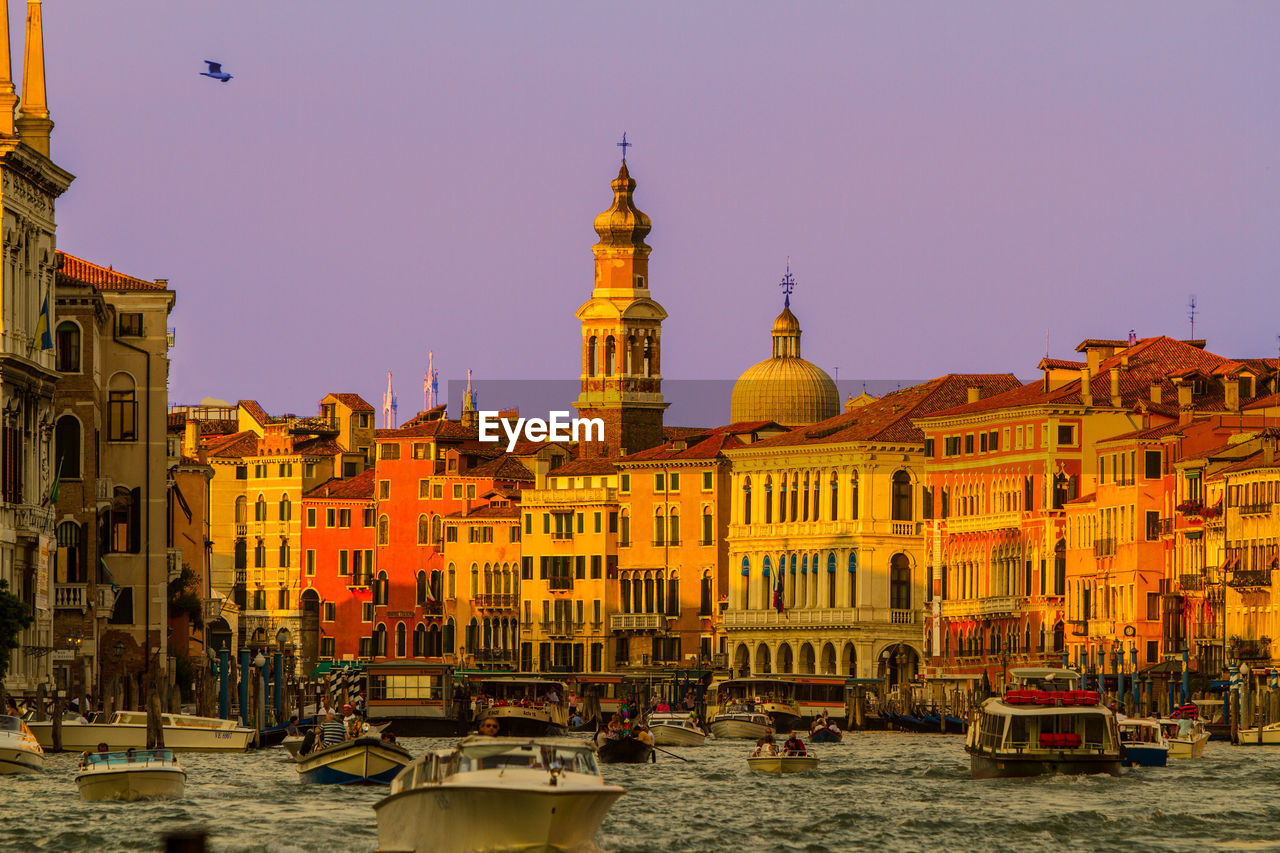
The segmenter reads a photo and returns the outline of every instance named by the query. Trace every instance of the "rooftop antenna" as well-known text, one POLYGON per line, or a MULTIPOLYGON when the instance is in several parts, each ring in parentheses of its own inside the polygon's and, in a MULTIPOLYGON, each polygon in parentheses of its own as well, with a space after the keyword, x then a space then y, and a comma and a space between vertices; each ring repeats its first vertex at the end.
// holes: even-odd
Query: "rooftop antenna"
POLYGON ((1049 345, 1050 337, 1049 339, 1050 332, 1049 328, 1046 328, 1045 333, 1045 346, 1044 357, 1049 359, 1050 351, 1050 343, 1049 345))
POLYGON ((627 150, 629 147, 633 147, 634 144, 627 141, 627 133, 624 131, 621 141, 614 144, 618 147, 622 148, 622 163, 625 165, 627 150))
POLYGON ((1196 340, 1195 325, 1196 316, 1198 312, 1196 298, 1193 293, 1189 299, 1188 317, 1190 321, 1191 340, 1196 340))
POLYGON ((398 407, 397 400, 393 387, 392 376, 392 371, 389 370, 387 374, 387 387, 384 393, 383 406, 383 410, 384 428, 395 429, 397 426, 397 411, 398 407))
POLYGON ((789 300, 796 284, 790 270, 790 260, 788 255, 787 261, 786 272, 779 284, 784 293, 784 308, 789 308, 789 300))

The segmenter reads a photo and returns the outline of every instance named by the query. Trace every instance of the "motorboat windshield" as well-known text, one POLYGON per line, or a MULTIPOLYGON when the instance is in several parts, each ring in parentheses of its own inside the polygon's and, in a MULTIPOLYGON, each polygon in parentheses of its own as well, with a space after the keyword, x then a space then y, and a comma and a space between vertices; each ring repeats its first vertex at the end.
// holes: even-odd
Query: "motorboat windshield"
POLYGON ((20 733, 22 730, 22 722, 20 718, 13 716, 4 715, 0 717, 0 732, 7 732, 20 733))

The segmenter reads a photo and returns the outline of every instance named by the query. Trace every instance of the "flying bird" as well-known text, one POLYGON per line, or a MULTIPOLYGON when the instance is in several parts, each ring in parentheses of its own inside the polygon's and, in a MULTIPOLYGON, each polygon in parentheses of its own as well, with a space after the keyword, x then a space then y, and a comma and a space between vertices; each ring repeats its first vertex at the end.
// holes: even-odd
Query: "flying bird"
POLYGON ((220 81, 224 83, 232 79, 232 75, 222 71, 221 63, 207 60, 204 60, 208 66, 208 71, 204 72, 200 72, 202 76, 206 76, 220 81))

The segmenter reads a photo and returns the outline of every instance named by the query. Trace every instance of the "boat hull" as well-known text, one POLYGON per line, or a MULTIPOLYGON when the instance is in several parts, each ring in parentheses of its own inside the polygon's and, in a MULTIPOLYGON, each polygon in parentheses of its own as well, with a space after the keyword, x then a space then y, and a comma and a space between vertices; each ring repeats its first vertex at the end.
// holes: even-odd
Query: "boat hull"
POLYGON ((1280 726, 1268 725, 1261 728, 1261 739, 1259 739, 1259 728, 1240 728, 1237 733, 1239 745, 1280 745, 1280 726))
POLYGON ((751 771, 780 775, 812 771, 817 768, 820 760, 817 756, 760 756, 746 759, 751 771))
POLYGON ((383 742, 375 738, 359 738, 322 749, 301 757, 297 760, 297 769, 302 782, 310 784, 389 784, 394 777, 410 760, 409 753, 397 745, 383 742))
POLYGON ((20 747, 0 746, 0 775, 35 772, 42 772, 44 768, 44 756, 42 752, 20 747))
POLYGON ((304 738, 303 736, 288 736, 281 741, 281 744, 295 761, 299 756, 304 738))
MULTIPOLYGON (((1174 758, 1198 758, 1202 757, 1206 744, 1209 739, 1209 733, 1205 731, 1194 736, 1185 738, 1181 737, 1168 739, 1170 756, 1174 758)), ((1246 743, 1243 729, 1240 733, 1240 743, 1246 743)), ((1274 743, 1280 743, 1277 739, 1274 743)), ((1254 741, 1256 744, 1256 733, 1254 741)))
MULTIPOLYGON (((142 749, 147 748, 147 734, 145 725, 111 723, 95 724, 64 722, 62 726, 62 751, 67 752, 98 751, 98 743, 106 743, 109 751, 123 751, 129 748, 142 749)), ((173 726, 163 726, 164 747, 176 752, 246 752, 251 744, 253 731, 242 728, 223 730, 173 726)), ((47 722, 28 724, 43 748, 53 752, 52 725, 47 722)))
POLYGON ((973 779, 1002 778, 1018 778, 1048 775, 1081 775, 1104 774, 1120 776, 1122 760, 1118 754, 1104 755, 1072 755, 1061 753, 1033 757, 1022 755, 990 755, 971 751, 971 774, 973 779))
POLYGON ((819 729, 809 734, 809 738, 812 743, 838 743, 842 741, 842 733, 825 728, 819 729))
POLYGON ((631 736, 618 739, 601 741, 598 746, 598 758, 601 764, 642 764, 649 761, 654 751, 652 746, 631 736))
POLYGON ((558 736, 564 733, 564 727, 553 722, 549 714, 542 710, 511 706, 492 708, 477 718, 477 722, 487 718, 497 719, 500 736, 537 737, 558 736))
POLYGON ((705 745, 706 736, 703 732, 674 725, 652 724, 650 729, 655 745, 693 747, 705 745))
POLYGON ((709 727, 711 734, 718 739, 742 739, 757 740, 769 732, 770 727, 765 725, 742 720, 713 720, 709 727))
POLYGON ((1125 744, 1125 766, 1134 765, 1152 767, 1162 767, 1167 766, 1169 751, 1168 747, 1153 745, 1143 745, 1125 744))
POLYGON ((625 791, 619 786, 565 787, 536 790, 444 784, 420 787, 395 794, 374 805, 377 820, 379 853, 462 853, 466 851, 568 851, 587 848, 611 806, 625 791))
POLYGON ((75 777, 82 799, 89 802, 106 801, 126 801, 157 800, 181 798, 185 790, 186 773, 178 768, 157 767, 137 770, 104 770, 82 773, 75 777))

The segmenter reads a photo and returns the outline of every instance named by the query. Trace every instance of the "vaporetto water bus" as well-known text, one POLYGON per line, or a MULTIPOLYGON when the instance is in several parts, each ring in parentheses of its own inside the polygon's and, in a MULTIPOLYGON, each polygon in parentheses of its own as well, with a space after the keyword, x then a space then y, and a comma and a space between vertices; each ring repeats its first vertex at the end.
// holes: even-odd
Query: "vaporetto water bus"
MULTIPOLYGON (((239 725, 233 720, 181 714, 161 714, 165 747, 176 752, 245 752, 251 746, 254 730, 239 725)), ((109 723, 86 723, 64 720, 61 728, 62 750, 75 752, 96 751, 100 743, 106 743, 110 751, 122 751, 129 748, 142 749, 147 746, 147 715, 145 711, 118 711, 109 723)), ((52 721, 28 723, 30 728, 45 750, 53 750, 52 721)))
POLYGON ((563 734, 568 723, 568 689, 566 683, 533 676, 510 675, 504 676, 473 677, 474 703, 474 719, 477 724, 487 718, 498 720, 500 734, 514 736, 551 736, 563 734))
POLYGON ((1098 692, 1078 690, 1079 674, 1070 670, 1031 668, 1009 670, 1014 684, 1003 696, 986 699, 978 711, 966 738, 966 750, 971 758, 972 778, 1024 777, 1051 774, 1120 774, 1123 756, 1115 714, 1100 703, 1098 692))
POLYGON ((796 682, 792 679, 767 677, 749 677, 714 682, 709 686, 707 704, 712 733, 718 737, 723 736, 716 731, 716 720, 730 714, 757 713, 768 717, 774 730, 778 732, 789 732, 799 727, 801 722, 801 712, 796 700, 796 682))

